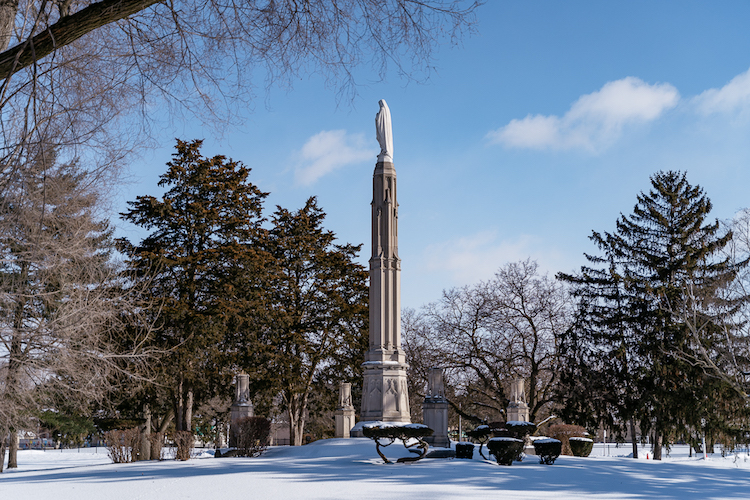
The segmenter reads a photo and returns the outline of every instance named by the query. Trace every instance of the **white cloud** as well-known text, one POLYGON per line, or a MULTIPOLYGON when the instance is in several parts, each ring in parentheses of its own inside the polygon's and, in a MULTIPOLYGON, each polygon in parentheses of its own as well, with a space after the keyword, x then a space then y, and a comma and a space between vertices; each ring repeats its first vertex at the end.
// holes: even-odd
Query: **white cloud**
POLYGON ((750 109, 750 70, 749 70, 732 79, 732 80, 720 89, 711 89, 707 90, 695 97, 693 101, 699 112, 704 114, 721 113, 729 113, 746 109, 750 109))
POLYGON ((599 150, 609 145, 621 135, 623 127, 628 124, 643 123, 655 120, 667 110, 676 106, 680 97, 676 88, 667 83, 650 85, 635 77, 629 77, 606 83, 600 90, 580 97, 562 117, 538 115, 530 115, 523 119, 514 119, 507 125, 489 133, 488 137, 492 142, 503 144, 510 147, 543 149, 547 148, 558 149, 583 148, 592 151, 599 150))
POLYGON ((363 134, 349 134, 344 130, 333 130, 329 131, 322 131, 309 138, 297 155, 299 162, 295 170, 295 179, 298 184, 305 185, 311 185, 323 176, 337 169, 370 159, 374 159, 377 154, 375 148, 371 147, 363 134))
POLYGON ((541 272, 558 269, 562 260, 557 251, 548 248, 540 238, 528 235, 522 235, 511 241, 498 241, 497 231, 487 230, 475 234, 431 245, 424 250, 423 269, 431 274, 437 272, 449 275, 452 286, 462 286, 476 283, 480 281, 490 279, 501 266, 509 262, 515 262, 531 258, 539 262, 541 272))

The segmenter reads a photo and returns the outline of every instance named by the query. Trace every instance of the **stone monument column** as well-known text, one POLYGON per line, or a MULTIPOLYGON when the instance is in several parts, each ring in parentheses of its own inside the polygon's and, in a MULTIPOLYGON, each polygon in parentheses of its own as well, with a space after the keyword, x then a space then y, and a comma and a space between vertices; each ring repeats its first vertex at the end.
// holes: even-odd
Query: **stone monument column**
POLYGON ((229 447, 237 447, 237 440, 239 429, 239 422, 244 418, 254 416, 254 409, 249 396, 249 375, 245 374, 238 374, 236 378, 235 400, 230 408, 230 434, 229 447))
POLYGON ((369 349, 365 355, 361 420, 410 423, 410 416, 406 372, 408 367, 401 345, 400 283, 400 259, 398 255, 398 211, 396 173, 393 162, 393 146, 390 111, 385 101, 380 100, 380 110, 376 117, 376 131, 381 150, 375 167, 373 180, 372 221, 372 256, 370 260, 369 319, 369 349))
POLYGON ((436 447, 450 447, 450 442, 448 435, 448 410, 449 404, 445 396, 443 373, 443 368, 431 368, 429 372, 428 385, 422 408, 424 424, 434 431, 433 435, 422 438, 430 445, 436 447))
POLYGON ((350 438, 350 431, 355 424, 355 410, 352 404, 351 395, 351 383, 341 383, 339 389, 339 404, 335 412, 335 438, 350 438))
POLYGON ((524 384, 524 378, 516 378, 511 383, 511 396, 506 415, 508 421, 521 421, 525 422, 529 421, 529 408, 526 402, 524 384))

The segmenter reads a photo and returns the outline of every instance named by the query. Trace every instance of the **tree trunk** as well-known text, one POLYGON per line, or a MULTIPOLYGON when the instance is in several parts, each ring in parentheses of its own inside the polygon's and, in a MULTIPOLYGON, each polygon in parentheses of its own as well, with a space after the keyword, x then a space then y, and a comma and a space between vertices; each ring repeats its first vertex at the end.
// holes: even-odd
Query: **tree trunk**
POLYGON ((164 434, 166 431, 169 425, 174 418, 174 411, 170 410, 163 418, 157 430, 158 433, 164 434))
POLYGON ((296 419, 293 430, 294 434, 294 446, 300 446, 303 444, 304 430, 304 424, 305 426, 304 418, 301 417, 296 419))
POLYGON ((0 51, 4 51, 8 46, 13 35, 15 18, 18 8, 19 0, 0 0, 0 51))
POLYGON ((184 383, 182 377, 180 377, 176 393, 175 407, 174 411, 175 415, 175 430, 180 431, 184 430, 184 410, 183 387, 184 383))
POLYGON ((19 441, 18 432, 12 428, 9 439, 9 444, 8 469, 18 468, 17 457, 19 445, 19 441))
POLYGON ((0 80, 6 79, 16 72, 28 66, 50 54, 59 48, 69 44, 86 34, 96 29, 134 14, 158 2, 158 0, 104 0, 93 4, 69 16, 64 17, 34 37, 0 53, 0 80))
POLYGON ((7 432, 3 431, 0 431, 0 473, 4 472, 3 471, 5 459, 6 443, 7 432))
POLYGON ((149 404, 144 405, 143 415, 145 420, 141 434, 141 443, 139 460, 151 460, 151 445, 150 440, 152 423, 151 420, 151 413, 149 404))
MULTIPOLYGON (((5 383, 5 394, 7 401, 10 406, 9 411, 11 418, 20 410, 21 389, 21 369, 23 361, 22 333, 24 317, 23 311, 25 302, 23 295, 19 293, 20 298, 15 305, 13 324, 5 383)), ((8 423, 8 430, 5 435, 9 433, 8 456, 8 469, 17 468, 17 461, 18 441, 17 432, 14 426, 16 422, 12 420, 8 423)), ((24 284, 28 267, 24 262, 21 268, 21 282, 24 284)))
POLYGON ((289 417, 290 439, 292 446, 301 446, 303 443, 303 435, 305 423, 304 413, 306 408, 306 397, 302 395, 296 394, 289 398, 289 406, 288 413, 289 417))
MULTIPOLYGON (((21 338, 24 325, 24 313, 25 299, 23 293, 28 274, 28 263, 24 262, 21 266, 20 275, 20 287, 18 291, 18 299, 15 305, 12 335, 9 357, 7 368, 6 383, 5 390, 11 405, 16 405, 16 412, 19 408, 21 370, 23 353, 21 338)), ((19 444, 18 434, 11 420, 9 440, 8 461, 7 469, 18 468, 17 455, 19 444)), ((15 409, 11 407, 11 413, 15 409)))
POLYGON ((654 433, 653 448, 653 460, 662 460, 662 435, 660 431, 656 430, 654 433))
POLYGON ((192 432, 192 421, 194 398, 194 394, 192 386, 189 385, 187 391, 185 406, 184 411, 185 412, 184 419, 184 430, 192 432))
POLYGON ((290 406, 288 411, 289 425, 290 445, 295 446, 301 446, 301 436, 298 436, 297 430, 298 428, 296 421, 295 413, 290 406))
POLYGON ((638 446, 636 432, 636 428, 634 419, 630 419, 630 425, 632 445, 632 450, 633 458, 636 459, 638 458, 638 446))

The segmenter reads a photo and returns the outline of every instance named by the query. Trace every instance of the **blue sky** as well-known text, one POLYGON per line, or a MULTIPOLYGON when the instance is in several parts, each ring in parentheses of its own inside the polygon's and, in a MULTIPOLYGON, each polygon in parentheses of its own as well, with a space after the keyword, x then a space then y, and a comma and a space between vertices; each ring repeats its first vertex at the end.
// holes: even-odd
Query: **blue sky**
MULTIPOLYGON (((379 98, 387 99, 393 117, 394 159, 399 181, 399 248, 402 261, 402 306, 415 308, 439 298, 443 289, 487 279, 505 262, 535 258, 544 272, 573 271, 585 263, 583 252, 596 252, 588 237, 592 230, 611 231, 620 213, 631 213, 638 193, 649 189, 649 176, 660 170, 686 170, 691 183, 701 185, 712 200, 715 218, 728 219, 750 202, 750 2, 636 1, 622 2, 490 1, 478 11, 478 33, 457 46, 442 45, 437 52, 435 71, 425 83, 407 82, 394 73, 381 83, 368 68, 359 68, 359 93, 353 101, 338 101, 336 94, 315 77, 295 82, 292 89, 273 88, 243 115, 244 122, 221 133, 196 121, 170 124, 156 134, 163 147, 146 151, 130 168, 131 182, 122 189, 120 204, 144 194, 158 195, 157 181, 171 155, 175 138, 205 138, 203 155, 225 154, 252 167, 252 181, 270 194, 266 204, 269 216, 277 204, 290 209, 300 208, 309 196, 316 195, 327 214, 327 225, 343 242, 365 243, 361 260, 366 265, 370 222, 371 180, 378 148, 373 125, 379 98)), ((143 234, 121 223, 121 234, 137 240, 143 234)))

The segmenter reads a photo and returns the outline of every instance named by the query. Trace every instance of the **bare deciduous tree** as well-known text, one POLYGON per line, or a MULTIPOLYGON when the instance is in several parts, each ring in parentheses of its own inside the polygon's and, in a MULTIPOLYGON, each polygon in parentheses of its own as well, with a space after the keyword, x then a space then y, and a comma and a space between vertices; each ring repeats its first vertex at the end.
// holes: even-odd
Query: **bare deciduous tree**
POLYGON ((472 26, 477 0, 339 0, 335 1, 179 0, 172 2, 149 0, 1 0, 0 5, 0 188, 14 166, 25 164, 32 144, 52 141, 61 153, 88 158, 103 169, 117 165, 136 144, 141 148, 155 119, 154 107, 166 106, 174 118, 186 113, 212 123, 230 123, 239 110, 253 103, 255 87, 277 83, 288 87, 301 76, 317 73, 342 96, 355 94, 354 68, 364 63, 384 77, 388 68, 395 66, 400 77, 428 75, 432 65, 432 51, 438 40, 448 37, 454 41, 472 26))
MULTIPOLYGON (((133 362, 141 359, 141 337, 124 338, 127 330, 121 326, 135 310, 128 302, 129 298, 118 278, 118 270, 113 263, 111 231, 107 223, 98 217, 97 192, 90 175, 78 169, 75 164, 55 164, 54 153, 48 152, 55 167, 47 168, 40 159, 14 174, 0 200, 0 435, 2 439, 29 424, 30 420, 44 408, 64 408, 70 411, 87 410, 90 404, 101 399, 118 374, 132 373, 133 362)), ((11 449, 9 467, 16 464, 15 450, 11 449)))
POLYGON ((557 362, 556 343, 561 333, 568 327, 571 317, 571 302, 562 284, 539 274, 536 262, 528 260, 503 266, 496 274, 494 279, 471 286, 445 291, 441 300, 425 307, 416 318, 406 315, 409 320, 404 326, 405 347, 408 351, 410 363, 420 364, 424 361, 446 368, 447 377, 463 400, 463 411, 469 416, 474 415, 483 420, 498 418, 508 404, 506 389, 512 378, 521 377, 526 380, 526 393, 532 421, 547 411, 553 396, 553 389, 557 376, 557 362))

